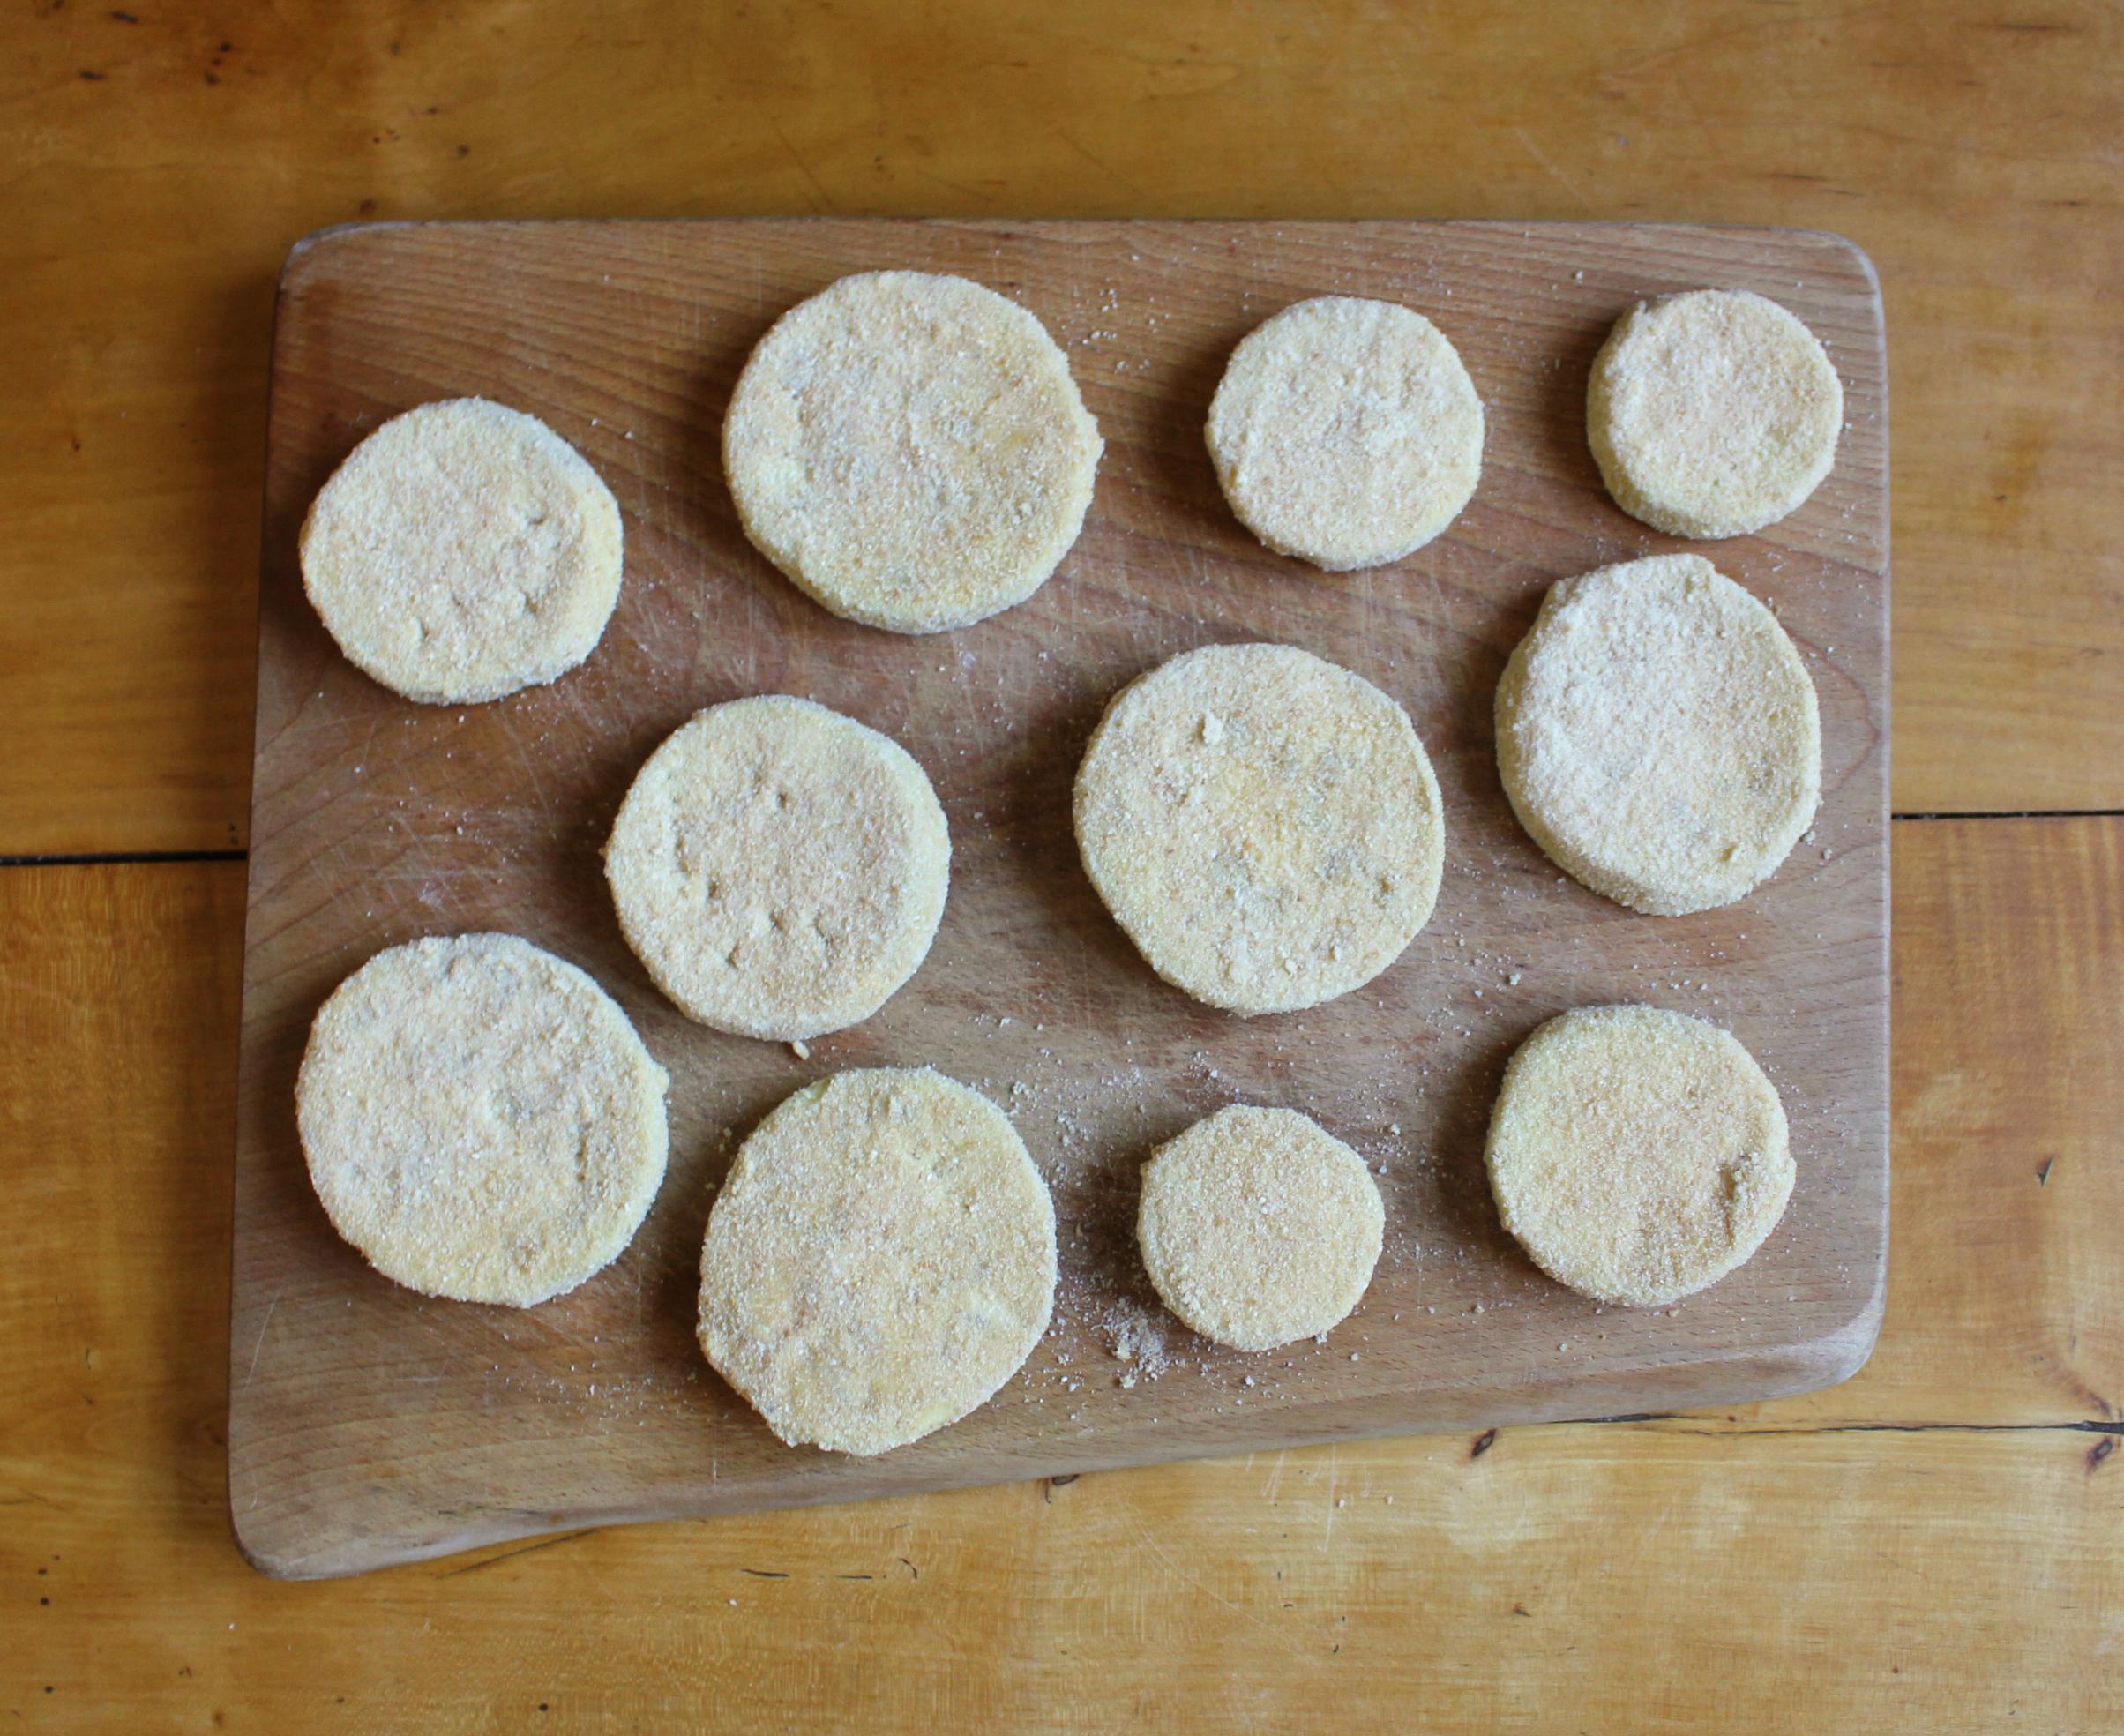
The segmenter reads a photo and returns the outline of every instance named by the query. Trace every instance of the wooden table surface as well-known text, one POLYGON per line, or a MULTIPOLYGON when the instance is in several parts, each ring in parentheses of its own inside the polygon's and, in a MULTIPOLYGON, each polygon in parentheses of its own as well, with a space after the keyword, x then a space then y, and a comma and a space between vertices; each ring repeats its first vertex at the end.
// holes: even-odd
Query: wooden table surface
POLYGON ((1679 1732, 1719 1728, 2098 1731, 2124 1721, 2122 1135, 2124 990, 2124 11, 2068 0, 1545 6, 1133 4, 609 4, 593 7, 13 0, 0 34, 0 661, 10 730, 0 767, 0 1110, 15 1250, 0 1268, 0 1717, 62 1728, 462 1728, 671 1724, 765 1730, 1279 1728, 1679 1732), (1879 264, 1888 312, 1895 498, 1895 1256, 1881 1349, 1845 1387, 1734 1411, 1403 1440, 831 1509, 581 1533, 326 1585, 273 1584, 240 1563, 225 1520, 227 1232, 266 354, 274 275, 297 236, 353 218, 810 212, 967 214, 1631 217, 1795 224, 1848 234, 1879 264))

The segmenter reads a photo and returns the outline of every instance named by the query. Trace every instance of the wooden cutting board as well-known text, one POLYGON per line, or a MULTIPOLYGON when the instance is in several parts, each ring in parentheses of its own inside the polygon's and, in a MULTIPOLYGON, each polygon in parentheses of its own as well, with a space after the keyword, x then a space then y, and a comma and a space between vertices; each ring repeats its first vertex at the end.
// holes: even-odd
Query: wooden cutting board
POLYGON ((1882 1302, 1887 1253, 1886 426, 1882 311, 1868 263, 1818 232, 1605 224, 913 223, 857 220, 373 226, 325 232, 295 251, 277 310, 265 521, 256 757, 234 1229, 229 1493, 245 1553, 268 1572, 336 1575, 559 1527, 826 1501, 1393 1432, 1614 1414, 1767 1397, 1848 1375, 1867 1354, 1882 1302), (1012 1115, 1056 1194, 1063 1276, 1053 1327, 1024 1370, 963 1423, 910 1448, 866 1462, 782 1447, 704 1364, 693 1339, 697 1262, 708 1205, 737 1140, 797 1085, 846 1066, 931 1063, 989 1094, 1012 1115), (626 1256, 571 1295, 527 1313, 428 1300, 379 1278, 333 1234, 308 1184, 292 1112, 308 1023, 327 992, 378 949, 419 935, 500 929, 577 962, 619 999, 670 1074, 671 1166, 656 1205, 626 1256), (1402 959, 1365 990, 1306 1014, 1242 1021, 1201 1007, 1156 980, 1104 914, 1078 864, 1070 828, 1070 780, 1110 694, 1165 657, 1207 641, 1298 644, 1364 675, 1410 712, 1440 780, 1447 821, 1447 869, 1434 917, 1402 959), (856 270, 901 266, 965 273, 1029 306, 1065 347, 1107 442, 1085 534, 1029 602, 974 628, 929 639, 879 632, 833 618, 779 577, 740 535, 717 458, 722 411, 748 348, 782 310, 856 270), (916 754, 951 821, 954 886, 925 968, 878 1016, 801 1057, 692 1026, 657 993, 620 939, 597 854, 634 768, 699 707, 752 692, 812 696, 888 732, 916 754), (1561 876, 1517 828, 1493 766, 1491 705, 1507 655, 1555 578, 1647 552, 1695 546, 1781 612, 1821 699, 1825 800, 1815 828, 1769 885, 1728 909, 1678 919, 1638 917, 1561 876), (338 654, 301 595, 299 522, 318 485, 386 417, 430 399, 487 395, 543 417, 597 467, 626 518, 627 576, 597 653, 550 687, 483 707, 427 707, 377 687, 338 654), (1575 1005, 1634 999, 1703 1014, 1730 1027, 1766 1066, 1784 1096, 1799 1179, 1783 1223, 1743 1271, 1672 1311, 1603 1310, 1540 1276, 1503 1235, 1489 1201, 1480 1151, 1505 1060, 1542 1019, 1575 1005), (1288 303, 1327 292, 1402 301, 1434 318, 1458 347, 1489 409, 1483 483, 1447 535, 1397 566, 1329 577, 1262 550, 1225 509, 1201 444, 1208 401, 1232 345, 1288 303), (1689 545, 1623 515, 1605 497, 1582 421, 1588 366, 1612 319, 1638 298, 1701 285, 1745 287, 1776 297, 1821 338, 1845 383, 1848 423, 1833 475, 1799 513, 1758 537, 1689 545), (1377 1165, 1389 1214, 1386 1253, 1361 1308, 1325 1343, 1256 1357, 1218 1351, 1157 1308, 1133 1253, 1134 1177, 1153 1143, 1234 1098, 1302 1107, 1377 1165))

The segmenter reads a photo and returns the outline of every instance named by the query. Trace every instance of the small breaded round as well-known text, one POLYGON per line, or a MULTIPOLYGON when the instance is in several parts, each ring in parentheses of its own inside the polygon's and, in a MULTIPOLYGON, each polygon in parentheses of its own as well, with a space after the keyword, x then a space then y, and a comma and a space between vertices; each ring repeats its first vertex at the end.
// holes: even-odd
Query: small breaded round
POLYGON ((1406 307, 1375 300, 1332 296, 1300 302, 1261 324, 1236 347, 1212 403, 1205 435, 1224 493, 1237 516, 1268 547, 1330 571, 1371 567, 1398 560, 1435 539, 1465 507, 1479 480, 1485 421, 1483 406, 1456 350, 1432 322, 1406 307))
POLYGON ((1377 1186, 1359 1155, 1302 1114, 1287 1109, 1234 1105, 1219 1111, 1160 1148, 1143 1169, 1137 1238, 1148 1275, 1165 1305, 1192 1329, 1221 1343, 1249 1352, 1325 1334, 1351 1312, 1367 1287, 1381 1248, 1385 1213, 1377 1186))
POLYGON ((317 496, 301 532, 300 557, 306 594, 348 658, 384 685, 416 702, 463 704, 490 700, 553 679, 580 664, 596 646, 617 602, 622 578, 622 520, 612 494, 582 456, 535 417, 481 399, 427 403, 383 423, 355 449, 317 496))
POLYGON ((1748 1051, 1730 1034, 1701 1019, 1639 1005, 1578 1008, 1539 1026, 1509 1062, 1486 1143, 1488 1172, 1503 1224, 1537 1264, 1561 1283, 1603 1301, 1642 1306, 1667 1304, 1716 1283, 1754 1254, 1784 1213, 1795 1179, 1785 1119, 1776 1092, 1748 1051))
POLYGON ((607 878, 628 943, 673 1002, 697 1021, 734 1034, 791 1042, 841 1029, 871 1017, 914 973, 928 953, 946 900, 951 849, 945 814, 921 766, 890 737, 806 699, 764 695, 707 708, 669 737, 641 767, 621 808, 604 852, 607 878))
POLYGON ((297 1085, 298 1128, 310 1174, 333 1225, 385 1276, 428 1295, 527 1307, 579 1285, 625 1250, 654 1198, 667 1164, 666 1074, 649 1055, 622 1009, 582 970, 512 935, 487 933, 415 940, 381 952, 340 985, 315 1018, 297 1085))
POLYGON ((848 1071, 801 1089, 772 1111, 744 1142, 711 1211, 702 1254, 699 1338, 707 1359, 784 1441, 866 1456, 905 1445, 965 1417, 1013 1377, 1047 1327, 1058 1276, 1054 1213, 1047 1187, 1006 1117, 983 1096, 931 1068, 848 1071))
POLYGON ((1621 317, 1592 366, 1588 399, 1588 437, 1610 494, 1626 513, 1670 535, 1708 539, 1747 535, 1786 516, 1806 501, 1831 468, 1843 418, 1842 385, 1821 343, 1795 316, 1772 300, 1745 290, 1696 290, 1641 304, 1621 317))
POLYGON ((752 352, 732 395, 722 433, 725 471, 746 535, 787 577, 833 613, 892 632, 924 634, 969 625, 1025 600, 1048 579, 1081 530, 1103 445, 1060 350, 1034 314, 962 277, 885 271, 846 277, 784 314, 752 352))

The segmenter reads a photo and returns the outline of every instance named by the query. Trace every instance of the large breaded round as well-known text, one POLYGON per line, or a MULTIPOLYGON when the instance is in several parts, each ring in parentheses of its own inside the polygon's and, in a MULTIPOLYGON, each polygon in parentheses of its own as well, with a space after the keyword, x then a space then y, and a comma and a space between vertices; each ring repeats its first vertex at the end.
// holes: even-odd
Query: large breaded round
POLYGON ((385 1276, 423 1293, 467 1301, 529 1306, 580 1284, 627 1247, 655 1194, 667 1163, 666 1074, 645 1049, 623 1010, 582 970, 512 935, 488 933, 419 939, 383 951, 343 982, 316 1016, 300 1071, 296 1102, 301 1141, 315 1189, 336 1230, 385 1276))
POLYGON ((1523 826, 1553 861, 1593 889, 1646 914, 1681 915, 1735 902, 1774 872, 1812 820, 1820 797, 1821 737, 1816 692, 1795 647, 1769 610, 1699 556, 1675 554, 1604 567, 1552 586, 1532 628, 1510 658, 1495 695, 1497 750, 1503 786, 1523 826))
POLYGON ((948 885, 950 845, 945 814, 921 766, 890 737, 811 700, 764 695, 705 709, 667 739, 641 767, 619 812, 605 851, 606 874, 626 939, 662 988, 691 1018, 721 1031, 796 1041, 848 1027, 870 1016, 916 971, 940 922, 948 885))
POLYGON ((1427 318, 1398 304, 1343 296, 1302 301, 1261 324, 1236 347, 1211 405, 1205 435, 1223 491, 1238 517, 1269 547, 1331 571, 1374 566, 1400 559, 1438 536, 1468 504, 1479 479, 1485 419, 1482 403, 1454 346, 1427 318))
POLYGON ((1795 1179, 1785 1119, 1775 1088, 1737 1038, 1701 1019, 1638 1005, 1577 1008, 1540 1026, 1512 1058, 1488 1133, 1487 1167, 1501 1220, 1532 1260, 1558 1282, 1603 1301, 1640 1306, 1665 1305, 1711 1284, 1751 1258, 1781 1217, 1795 1179))
POLYGON ((791 580, 834 614, 891 631, 922 634, 969 625, 1025 600, 1051 575, 1081 530, 1103 445, 1059 348, 1032 313, 983 286, 955 276, 885 271, 843 278, 783 315, 752 351, 732 395, 722 433, 725 470, 746 535, 791 580))
POLYGON ((1696 290, 1637 305, 1619 320, 1591 370, 1588 403, 1588 437, 1607 488, 1622 510, 1664 532, 1694 538, 1726 538, 1758 530, 1798 509, 1831 469, 1843 416, 1842 385, 1821 343, 1792 313, 1764 296, 1741 290, 1696 290))
POLYGON ((1443 824, 1438 782, 1409 717, 1394 700, 1357 675, 1291 646, 1256 644, 1205 647, 1177 656, 1121 691, 1094 732, 1075 782, 1074 827, 1088 875, 1115 918, 1160 976, 1208 1004, 1247 1015, 1305 1008, 1357 989, 1394 962, 1429 917, 1441 880, 1443 824))
POLYGON ((707 1359, 783 1440, 860 1455, 884 1453, 957 1421, 993 1396, 1022 1366, 1050 1320, 1057 1276, 1055 1221, 1050 1193, 1007 1118, 983 1096, 928 1068, 847 1071, 799 1090, 771 1112, 744 1142, 710 1213, 702 1258, 699 1337, 707 1359))
POLYGON ((1251 1352, 1325 1334, 1353 1310, 1369 1283, 1383 1243, 1384 1210, 1377 1186, 1359 1155, 1304 1115, 1287 1109, 1231 1105, 1197 1123, 1157 1150, 1143 1170, 1137 1236, 1147 1269, 1163 1301, 1190 1328, 1223 1344, 1251 1352))
POLYGON ((304 589, 348 658, 381 684, 415 701, 462 704, 489 700, 551 680, 580 664, 596 646, 617 602, 622 578, 622 521, 610 490, 574 449, 534 416, 482 400, 465 399, 427 403, 384 423, 355 449, 318 493, 300 534, 304 589))

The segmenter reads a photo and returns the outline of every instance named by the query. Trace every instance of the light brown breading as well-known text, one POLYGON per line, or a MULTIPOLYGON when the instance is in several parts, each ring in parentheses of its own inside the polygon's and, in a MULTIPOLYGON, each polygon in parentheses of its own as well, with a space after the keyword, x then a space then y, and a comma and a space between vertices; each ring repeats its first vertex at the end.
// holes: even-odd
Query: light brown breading
POLYGON ((299 1130, 312 1181, 337 1231, 386 1276, 424 1293, 469 1301, 529 1306, 581 1283, 625 1249, 653 1200, 666 1167, 665 1076, 618 1006, 583 971, 512 935, 475 934, 422 939, 385 950, 344 981, 317 1015, 296 1088, 299 1130))
POLYGON ((801 1089, 769 1114, 744 1143, 711 1212, 702 1257, 699 1339, 707 1359, 787 1443, 869 1455, 904 1445, 965 1417, 1012 1378, 1047 1327, 1058 1276, 1054 1216, 1049 1191, 1006 1118, 984 1097, 934 1070, 849 1070, 801 1089))
POLYGON ((747 536, 789 578, 832 612, 880 628, 922 634, 967 625, 1026 600, 1051 573, 1081 530, 1103 445, 1059 348, 1031 312, 961 277, 888 271, 846 277, 784 314, 752 353, 731 398, 722 435, 725 471, 747 536))
POLYGON ((1407 947, 1432 910, 1442 872, 1443 819, 1436 779, 1408 716, 1387 695, 1351 672, 1292 647, 1258 644, 1204 647, 1176 657, 1122 690, 1095 730, 1075 782, 1074 825, 1086 871, 1107 907, 1159 975, 1206 1003, 1247 1014, 1305 1008, 1354 990, 1386 969, 1407 947))
POLYGON ((1774 301, 1744 290, 1697 290, 1638 305, 1620 318, 1592 367, 1588 400, 1588 437, 1609 491, 1623 511, 1671 535, 1722 539, 1754 532, 1797 510, 1830 471, 1843 418, 1842 385, 1821 345, 1799 319, 1774 301))
POLYGON ((1503 1224, 1541 1268, 1561 1283, 1601 1300, 1643 1306, 1669 1303, 1713 1283, 1750 1258, 1780 1219, 1795 1179, 1784 1116, 1775 1089, 1740 1043, 1714 1024, 1682 1014, 1635 1005, 1574 1009, 1537 1028, 1511 1059, 1487 1138, 1487 1167, 1503 1224))
POLYGON ((1502 784, 1524 827, 1552 860, 1594 890, 1648 914, 1682 915, 1737 901, 1773 873, 1812 820, 1820 798, 1821 737, 1816 692, 1794 646, 1767 608, 1698 556, 1676 554, 1604 567, 1555 584, 1500 681, 1495 705, 1497 750, 1502 784))
POLYGON ((922 767, 890 737, 805 699, 765 695, 707 708, 668 738, 641 767, 621 808, 604 853, 607 877, 626 939, 662 988, 691 1017, 716 1029, 753 1036, 796 1041, 844 1029, 870 1016, 913 975, 927 954, 946 903, 951 849, 945 815, 922 767))
POLYGON ((461 704, 485 701, 552 680, 581 663, 596 646, 617 602, 622 578, 622 521, 613 495, 580 455, 536 418, 483 400, 464 399, 425 404, 385 423, 357 446, 318 493, 302 529, 299 551, 306 593, 349 660, 383 685, 415 701, 461 704))
POLYGON ((1326 1334, 1357 1306, 1369 1283, 1383 1243, 1384 1211, 1377 1186, 1359 1155, 1302 1114, 1287 1109, 1232 1105, 1197 1123, 1158 1149, 1143 1169, 1137 1235, 1147 1270, 1166 1306, 1193 1330, 1219 1343, 1250 1352, 1326 1334))
POLYGON ((1467 505, 1479 480, 1485 422, 1483 407, 1457 351, 1429 319, 1394 303, 1329 296, 1300 302, 1265 321, 1235 348, 1211 406, 1205 435, 1224 493, 1237 516, 1269 547, 1330 571, 1370 567, 1398 560, 1436 538, 1467 505))

